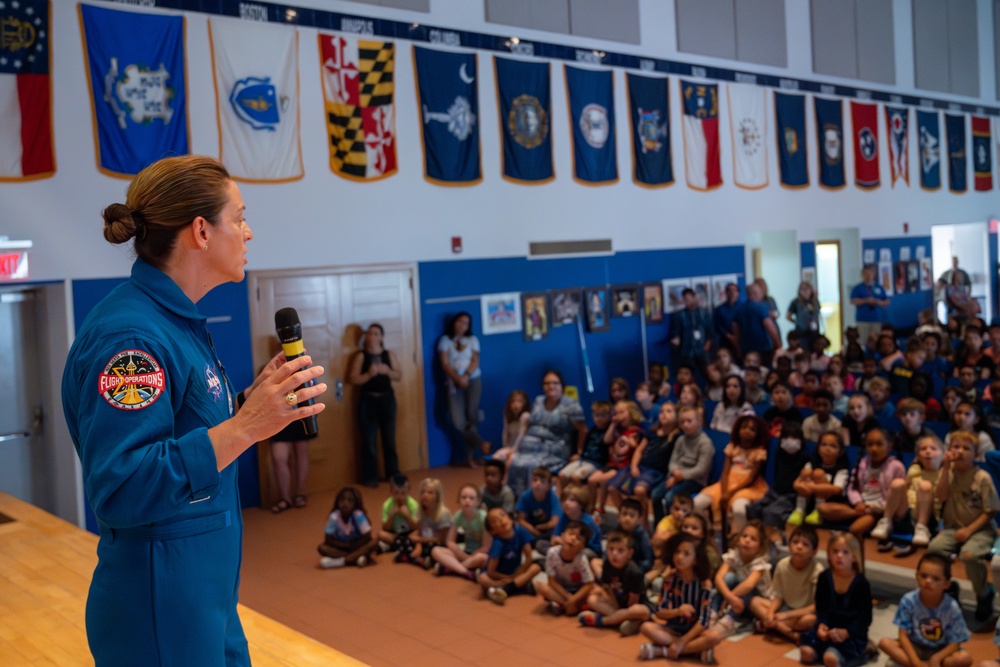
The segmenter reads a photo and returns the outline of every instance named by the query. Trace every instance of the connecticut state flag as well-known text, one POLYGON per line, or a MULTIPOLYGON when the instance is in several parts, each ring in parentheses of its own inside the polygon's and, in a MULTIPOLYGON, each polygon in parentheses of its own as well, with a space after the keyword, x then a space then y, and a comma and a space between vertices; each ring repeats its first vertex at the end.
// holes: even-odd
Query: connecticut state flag
POLYGON ((482 180, 479 124, 477 54, 443 51, 413 46, 413 56, 417 79, 418 107, 423 145, 425 178, 431 183, 456 186, 474 185, 482 180))
POLYGON ((806 150, 805 131, 805 95, 791 95, 775 92, 774 94, 777 129, 776 133, 781 182, 782 186, 790 188, 803 188, 809 185, 806 150))
POLYGON ((0 181, 32 180, 52 176, 56 170, 53 150, 50 63, 50 8, 48 0, 21 0, 0 4, 0 134, 0 181))
POLYGON ((734 183, 739 187, 749 189, 758 189, 768 185, 767 152, 766 92, 760 87, 746 84, 732 83, 727 86, 733 147, 734 183))
POLYGON ((967 148, 965 115, 953 115, 945 113, 945 123, 948 151, 949 189, 953 192, 967 192, 967 148))
POLYGON ((80 10, 85 56, 89 69, 89 85, 96 129, 98 169, 110 176, 132 177, 149 164, 164 157, 188 154, 189 146, 184 50, 184 18, 179 16, 168 16, 115 10, 80 4, 80 10))
POLYGON ((711 190, 722 185, 718 120, 719 116, 718 89, 717 84, 703 84, 680 80, 680 84, 683 107, 683 120, 686 176, 689 187, 698 190, 711 190))
POLYGON ((613 94, 613 73, 609 70, 598 71, 579 68, 565 65, 565 74, 569 104, 570 125, 572 129, 574 161, 574 179, 586 185, 598 185, 615 183, 618 179, 615 134, 615 120, 613 94))
POLYGON ((503 176, 506 180, 526 184, 542 184, 555 178, 552 152, 550 71, 548 62, 531 62, 494 57, 494 64, 498 95, 499 116, 503 149, 503 176))
POLYGON ((302 178, 304 174, 299 131, 298 50, 298 32, 293 28, 239 20, 211 18, 209 23, 220 138, 220 159, 235 180, 254 182, 286 182, 302 178))
POLYGON ((394 43, 365 40, 350 36, 343 36, 320 33, 318 37, 329 146, 331 171, 347 179, 365 182, 378 180, 395 174, 397 170, 394 94, 394 43))
POLYGON ((673 184, 674 178, 672 169, 671 138, 669 123, 669 79, 642 76, 626 73, 629 102, 629 113, 633 160, 633 179, 636 184, 645 187, 665 187, 673 184))
POLYGON ((921 173, 921 188, 927 190, 938 190, 941 186, 941 147, 939 113, 935 111, 927 111, 917 110, 917 126, 921 173))
POLYGON ((908 152, 909 108, 897 108, 885 106, 891 180, 893 188, 897 180, 903 180, 909 186, 909 157, 908 152))
POLYGON ((820 186, 827 189, 840 189, 846 185, 844 156, 842 101, 838 99, 832 100, 818 97, 814 97, 814 103, 816 118, 817 144, 819 148, 818 169, 820 186))
POLYGON ((855 181, 857 186, 864 189, 874 189, 880 186, 879 168, 878 139, 877 105, 855 102, 851 102, 852 130, 854 141, 855 173, 855 181))
POLYGON ((988 118, 972 116, 972 132, 973 138, 972 142, 974 173, 974 190, 979 191, 988 191, 992 189, 992 149, 990 121, 988 118))

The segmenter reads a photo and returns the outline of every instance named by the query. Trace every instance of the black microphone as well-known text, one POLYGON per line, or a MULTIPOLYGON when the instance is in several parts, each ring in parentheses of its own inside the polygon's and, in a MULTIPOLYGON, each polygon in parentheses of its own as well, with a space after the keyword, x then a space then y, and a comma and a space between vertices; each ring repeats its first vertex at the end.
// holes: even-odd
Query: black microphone
MULTIPOLYGON (((298 314, 294 308, 284 308, 277 311, 275 315, 275 323, 277 335, 285 354, 286 361, 290 361, 304 355, 304 346, 302 340, 301 325, 298 314)), ((318 422, 315 414, 301 419, 306 436, 318 433, 318 422)), ((298 387, 296 391, 313 386, 315 380, 310 380, 298 387)), ((298 406, 310 406, 314 404, 311 398, 299 403, 298 406)))

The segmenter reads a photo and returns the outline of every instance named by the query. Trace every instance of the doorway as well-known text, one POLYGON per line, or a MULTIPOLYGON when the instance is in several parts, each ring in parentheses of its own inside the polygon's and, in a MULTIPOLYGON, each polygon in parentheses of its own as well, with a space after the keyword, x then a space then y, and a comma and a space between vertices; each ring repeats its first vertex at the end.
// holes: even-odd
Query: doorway
POLYGON ((931 229, 932 272, 935 286, 934 291, 935 312, 942 323, 947 323, 947 306, 944 301, 945 291, 938 287, 937 281, 944 273, 952 268, 952 257, 958 257, 959 267, 967 273, 971 282, 970 296, 979 304, 979 316, 988 324, 992 319, 992 272, 987 269, 990 265, 988 229, 985 222, 955 224, 934 225, 931 229))
POLYGON ((841 249, 839 240, 831 241, 818 241, 815 246, 816 254, 816 284, 822 323, 822 331, 830 342, 828 354, 837 354, 843 346, 844 319, 843 315, 841 286, 844 282, 841 267, 841 249))
MULTIPOLYGON (((254 368, 259 369, 271 358, 274 341, 274 312, 285 307, 295 308, 302 323, 302 337, 307 353, 326 371, 322 379, 329 387, 322 400, 328 406, 319 416, 319 436, 309 444, 309 475, 305 494, 329 490, 357 482, 360 438, 357 423, 357 395, 347 379, 350 362, 358 350, 362 332, 374 321, 385 328, 385 347, 394 351, 402 367, 403 379, 393 385, 398 405, 397 428, 397 450, 402 471, 427 467, 427 451, 419 319, 414 291, 416 269, 411 265, 366 268, 332 268, 250 273, 250 284, 254 368)), ((261 504, 268 506, 278 499, 271 467, 269 443, 262 443, 260 453, 261 504)))

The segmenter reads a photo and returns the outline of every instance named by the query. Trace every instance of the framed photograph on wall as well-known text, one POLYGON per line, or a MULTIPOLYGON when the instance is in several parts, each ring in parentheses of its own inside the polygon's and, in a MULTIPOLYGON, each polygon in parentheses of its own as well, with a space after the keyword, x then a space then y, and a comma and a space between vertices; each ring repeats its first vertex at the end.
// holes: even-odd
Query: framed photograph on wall
POLYGON ((522 293, 523 327, 525 341, 536 341, 546 337, 549 332, 550 317, 549 313, 548 294, 543 292, 522 293))
POLYGON ((663 291, 661 283, 644 283, 642 287, 643 306, 646 321, 652 323, 658 323, 663 321, 664 312, 663 309, 663 291))
POLYGON ((738 278, 737 274, 727 274, 725 275, 719 275, 711 277, 712 285, 712 302, 711 304, 713 308, 726 302, 726 286, 731 283, 738 285, 738 278))
POLYGON ((698 298, 698 305, 709 310, 713 310, 712 291, 712 277, 704 276, 691 278, 691 286, 698 298))
POLYGON ((577 288, 572 289, 552 290, 549 293, 551 302, 552 322, 552 327, 557 327, 568 324, 574 324, 581 311, 581 290, 577 288))
POLYGON ((619 285, 611 287, 612 293, 612 298, 613 316, 618 317, 627 317, 638 315, 640 306, 639 291, 636 285, 632 284, 628 285, 619 285))
POLYGON ((816 267, 801 267, 801 280, 811 285, 815 289, 817 288, 816 279, 816 267))
POLYGON ((920 289, 924 291, 933 289, 932 264, 932 259, 926 256, 919 259, 920 271, 920 289))
POLYGON ((919 262, 916 260, 910 260, 906 262, 907 288, 907 292, 916 292, 920 290, 920 277, 919 262))
POLYGON ((897 262, 893 264, 894 289, 896 294, 904 294, 907 290, 907 262, 897 262))
POLYGON ((517 332, 522 330, 521 311, 521 295, 517 292, 484 295, 480 298, 481 306, 481 318, 484 335, 517 332))
POLYGON ((691 283, 689 278, 683 278, 681 279, 665 279, 661 281, 663 289, 664 299, 664 309, 665 313, 672 313, 684 308, 683 296, 682 295, 684 289, 689 288, 691 283))
POLYGON ((605 288, 589 288, 585 290, 585 299, 588 331, 593 332, 601 332, 609 330, 610 326, 609 319, 609 309, 608 290, 605 288))
POLYGON ((887 296, 891 296, 895 293, 893 286, 893 268, 891 262, 880 262, 878 265, 877 281, 881 285, 887 296))

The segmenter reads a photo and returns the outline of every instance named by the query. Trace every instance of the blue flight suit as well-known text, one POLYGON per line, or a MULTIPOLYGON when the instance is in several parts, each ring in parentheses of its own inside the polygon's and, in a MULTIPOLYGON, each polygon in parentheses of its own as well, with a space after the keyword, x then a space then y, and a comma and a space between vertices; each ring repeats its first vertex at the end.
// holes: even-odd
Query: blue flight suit
POLYGON ((234 394, 213 346, 203 315, 170 277, 139 258, 132 267, 131 280, 112 291, 86 318, 70 351, 64 373, 62 390, 65 416, 82 465, 85 490, 99 524, 98 562, 89 592, 86 614, 87 635, 97 665, 165 665, 218 667, 250 664, 247 644, 237 612, 242 526, 235 461, 220 473, 207 430, 232 416, 234 394))

